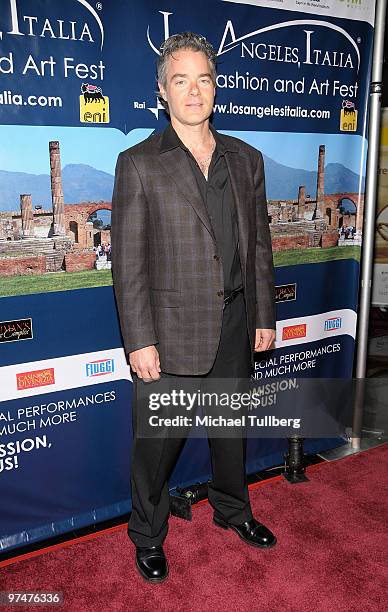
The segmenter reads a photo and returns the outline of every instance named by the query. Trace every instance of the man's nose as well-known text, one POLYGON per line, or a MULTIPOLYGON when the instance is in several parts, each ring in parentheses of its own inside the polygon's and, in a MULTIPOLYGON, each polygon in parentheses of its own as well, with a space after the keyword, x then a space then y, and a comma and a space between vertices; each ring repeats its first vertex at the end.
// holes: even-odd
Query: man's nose
POLYGON ((198 87, 196 83, 192 83, 190 87, 190 95, 198 95, 198 87))

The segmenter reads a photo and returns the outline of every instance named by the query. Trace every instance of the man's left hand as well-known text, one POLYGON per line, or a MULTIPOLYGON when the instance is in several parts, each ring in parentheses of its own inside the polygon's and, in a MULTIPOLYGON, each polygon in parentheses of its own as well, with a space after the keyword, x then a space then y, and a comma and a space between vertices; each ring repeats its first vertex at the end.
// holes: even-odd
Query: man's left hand
POLYGON ((255 351, 258 352, 266 351, 270 349, 275 341, 276 333, 274 329, 256 329, 255 346, 255 351))

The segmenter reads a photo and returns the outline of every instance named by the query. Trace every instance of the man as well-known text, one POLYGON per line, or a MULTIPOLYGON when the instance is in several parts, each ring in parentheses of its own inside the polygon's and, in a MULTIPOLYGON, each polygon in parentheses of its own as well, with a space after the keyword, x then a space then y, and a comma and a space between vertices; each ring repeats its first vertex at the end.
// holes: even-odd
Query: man
MULTIPOLYGON (((199 376, 206 378, 249 378, 254 351, 268 351, 275 338, 273 264, 265 194, 263 159, 260 153, 240 140, 218 134, 209 124, 215 93, 215 51, 202 36, 188 32, 172 36, 162 45, 158 62, 158 82, 160 95, 172 122, 163 133, 152 137, 120 154, 117 163, 112 208, 113 277, 125 350, 128 354, 136 389, 162 377, 199 376)), ((162 546, 167 533, 169 510, 168 479, 182 445, 182 440, 139 437, 135 433, 132 470, 132 512, 128 527, 129 536, 136 546, 136 565, 142 576, 152 582, 160 582, 168 576, 168 565, 162 546)), ((225 529, 230 528, 246 543, 265 548, 275 545, 276 539, 271 531, 252 517, 245 473, 245 437, 229 439, 209 438, 213 475, 208 497, 214 509, 214 522, 225 529)))

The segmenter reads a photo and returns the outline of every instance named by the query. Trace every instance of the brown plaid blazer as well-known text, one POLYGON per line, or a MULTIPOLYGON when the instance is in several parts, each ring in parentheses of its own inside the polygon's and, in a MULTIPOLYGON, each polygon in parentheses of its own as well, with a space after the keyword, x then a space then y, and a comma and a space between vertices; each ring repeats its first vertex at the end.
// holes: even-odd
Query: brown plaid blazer
MULTIPOLYGON (((112 268, 116 298, 125 351, 129 353, 144 346, 155 345, 159 352, 162 372, 184 375, 198 375, 207 373, 212 367, 218 347, 221 329, 223 305, 223 276, 222 261, 216 255, 217 251, 215 239, 205 206, 185 152, 179 147, 165 150, 162 133, 151 137, 121 153, 117 162, 112 207, 112 268)), ((225 154, 235 200, 239 230, 239 250, 242 269, 249 335, 253 352, 256 328, 275 328, 275 309, 272 253, 266 202, 263 160, 261 153, 243 141, 214 132, 218 141, 227 149, 225 154)))

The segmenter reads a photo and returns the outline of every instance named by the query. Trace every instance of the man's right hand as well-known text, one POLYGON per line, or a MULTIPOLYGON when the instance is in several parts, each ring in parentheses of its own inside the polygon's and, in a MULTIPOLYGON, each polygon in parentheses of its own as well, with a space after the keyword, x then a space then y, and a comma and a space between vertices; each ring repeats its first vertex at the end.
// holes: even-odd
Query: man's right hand
POLYGON ((159 379, 161 370, 160 363, 159 354, 155 346, 148 346, 129 353, 129 359, 131 368, 137 375, 140 378, 145 382, 150 382, 159 379))

